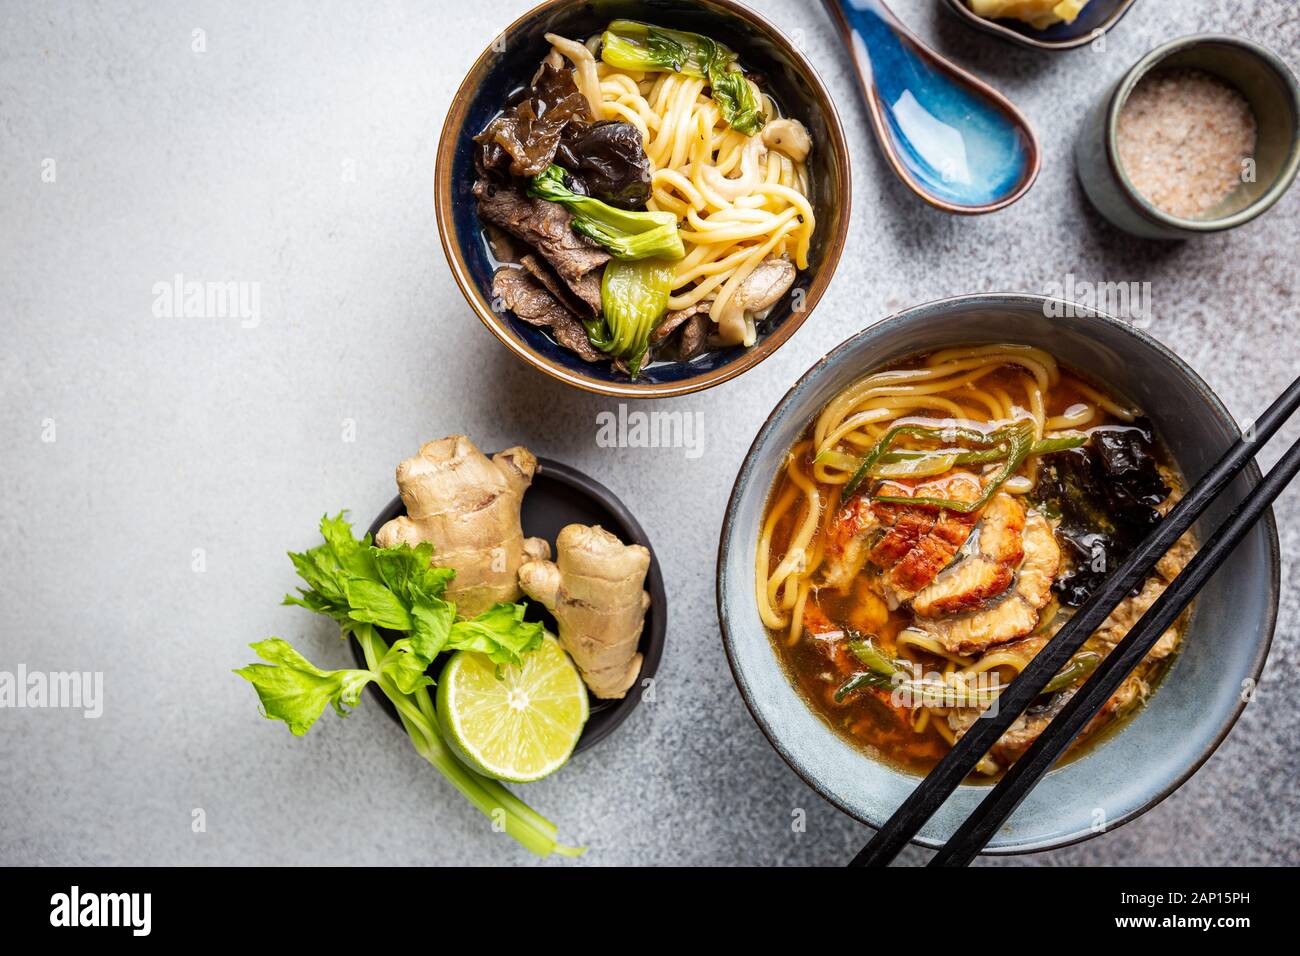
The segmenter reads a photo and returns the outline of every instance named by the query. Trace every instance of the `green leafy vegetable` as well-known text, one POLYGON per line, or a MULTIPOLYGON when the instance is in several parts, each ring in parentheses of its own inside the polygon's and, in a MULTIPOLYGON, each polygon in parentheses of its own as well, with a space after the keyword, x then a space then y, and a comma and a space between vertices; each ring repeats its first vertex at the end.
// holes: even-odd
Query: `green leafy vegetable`
POLYGON ((304 735, 330 703, 342 717, 347 715, 347 709, 357 706, 361 690, 377 676, 368 670, 347 670, 321 671, 299 654, 286 642, 278 638, 270 638, 249 646, 267 663, 250 664, 235 671, 253 684, 268 717, 285 721, 295 736, 304 735))
POLYGON ((766 122, 761 106, 752 86, 742 71, 733 63, 724 67, 717 66, 711 69, 709 75, 713 99, 718 104, 721 114, 731 127, 746 135, 754 135, 761 131, 766 122))
POLYGON ((630 260, 661 258, 675 261, 685 257, 685 248, 678 232, 676 216, 670 212, 632 211, 616 208, 595 198, 575 193, 569 188, 570 176, 563 167, 552 164, 542 173, 532 178, 528 188, 528 195, 561 204, 573 215, 572 228, 598 243, 617 259, 630 260))
POLYGON ((595 347, 626 363, 633 379, 638 375, 649 345, 649 337, 666 313, 674 272, 673 264, 656 258, 627 263, 616 259, 607 264, 603 273, 601 297, 602 315, 596 319, 584 321, 589 340, 595 347))
POLYGON ((441 596, 454 575, 452 569, 432 567, 433 550, 429 544, 382 549, 373 546, 368 536, 358 541, 343 514, 320 521, 324 544, 290 557, 306 585, 283 601, 336 619, 345 635, 353 635, 364 652, 368 668, 325 671, 314 666, 284 641, 273 638, 251 645, 265 663, 252 663, 234 672, 253 684, 267 717, 284 721, 294 735, 304 735, 329 704, 342 716, 358 704, 363 687, 374 682, 395 706, 415 749, 474 805, 529 850, 540 855, 577 855, 584 851, 558 844, 556 826, 532 810, 499 782, 471 771, 446 748, 438 728, 437 716, 427 688, 434 683, 425 671, 442 650, 467 649, 483 653, 500 665, 521 664, 523 656, 542 644, 543 625, 524 621, 524 605, 499 604, 473 619, 457 619, 455 606, 441 596), (379 633, 378 627, 405 633, 389 647, 379 633))
POLYGON ((456 616, 455 606, 446 601, 434 598, 424 601, 413 606, 410 613, 412 624, 409 640, 415 652, 426 660, 431 661, 446 648, 456 616))
POLYGON ((411 619, 406 607, 390 589, 380 582, 357 578, 345 581, 345 596, 350 607, 349 616, 354 620, 396 630, 411 630, 411 619))
POLYGON ((344 627, 356 622, 408 633, 388 662, 405 677, 398 683, 406 694, 413 691, 412 676, 423 672, 443 650, 471 649, 485 654, 500 664, 521 664, 523 654, 541 645, 543 625, 523 620, 524 605, 501 604, 471 620, 457 620, 455 606, 441 597, 454 575, 453 569, 432 566, 433 548, 427 543, 383 549, 372 546, 368 537, 358 542, 342 515, 322 519, 321 528, 325 543, 304 553, 289 555, 309 587, 284 600, 336 618, 344 627))
POLYGON ((426 674, 430 659, 423 656, 410 639, 404 638, 393 643, 380 662, 379 671, 391 678, 401 692, 413 695, 419 688, 433 686, 434 680, 426 674))
POLYGON ((523 621, 525 607, 521 604, 500 603, 472 619, 457 620, 451 628, 447 649, 476 651, 485 655, 498 665, 521 665, 523 655, 538 648, 543 641, 544 631, 543 625, 523 621))
POLYGON ((601 60, 614 67, 633 71, 668 72, 709 79, 713 97, 728 124, 746 135, 754 135, 762 129, 764 122, 763 112, 753 89, 737 65, 737 55, 726 46, 700 34, 665 28, 630 20, 617 20, 610 23, 602 37, 601 60))

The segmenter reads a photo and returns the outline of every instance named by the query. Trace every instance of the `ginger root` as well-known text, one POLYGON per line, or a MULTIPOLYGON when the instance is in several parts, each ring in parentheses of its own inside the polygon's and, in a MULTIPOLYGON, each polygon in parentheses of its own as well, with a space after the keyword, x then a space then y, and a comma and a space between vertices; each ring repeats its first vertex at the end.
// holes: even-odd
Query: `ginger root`
POLYGON ((650 552, 641 545, 624 545, 617 537, 598 526, 572 524, 561 530, 556 543, 557 561, 541 560, 524 563, 519 570, 519 580, 525 593, 549 609, 559 624, 559 641, 573 659, 590 691, 599 698, 622 698, 635 681, 643 660, 636 651, 650 599, 643 586, 650 563, 650 552))
POLYGON ((457 574, 445 594, 463 616, 471 618, 499 602, 514 602, 522 597, 517 573, 524 562, 549 558, 550 550, 544 539, 523 537, 520 519, 521 498, 531 483, 537 467, 536 457, 524 447, 509 448, 488 459, 465 435, 454 435, 425 444, 417 455, 398 464, 397 483, 407 514, 388 521, 375 536, 379 547, 431 542, 436 565, 453 568, 457 574))

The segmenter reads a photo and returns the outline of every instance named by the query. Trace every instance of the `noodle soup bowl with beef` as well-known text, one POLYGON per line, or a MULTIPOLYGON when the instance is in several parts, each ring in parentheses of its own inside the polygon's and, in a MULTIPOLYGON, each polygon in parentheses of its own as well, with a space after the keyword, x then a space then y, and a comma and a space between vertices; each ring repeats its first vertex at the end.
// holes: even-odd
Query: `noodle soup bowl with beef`
POLYGON ((436 212, 441 242, 455 280, 478 318, 512 353, 553 378, 589 391, 632 398, 682 395, 729 380, 762 361, 790 338, 815 307, 836 269, 850 215, 850 166, 843 130, 830 96, 807 57, 776 26, 734 0, 549 0, 504 28, 472 66, 448 109, 437 153, 436 212), (639 221, 666 217, 669 251, 638 258, 640 236, 621 247, 624 210, 639 221), (679 54, 642 71, 625 64, 627 56, 664 55, 665 37, 679 54), (617 25, 630 23, 622 63, 606 53, 617 25), (639 308, 644 321, 628 334, 614 320, 639 308), (663 298, 622 294, 629 284, 662 289, 663 298), (665 264, 659 279, 641 279, 650 260, 665 264), (588 213, 596 199, 604 213, 588 213))
MULTIPOLYGON (((724 643, 737 684, 756 722, 792 768, 823 796, 863 823, 879 827, 980 713, 1241 432, 1220 401, 1192 369, 1154 339, 1121 321, 1079 306, 1031 295, 985 294, 943 300, 909 309, 857 334, 822 359, 783 398, 761 429, 742 465, 727 509, 718 556, 717 598, 724 643)), ((1208 758, 1232 727, 1263 667, 1277 614, 1279 571, 1277 532, 1271 518, 1260 525, 1122 687, 1063 762, 1042 780, 989 845, 991 853, 1030 852, 1077 842, 1133 819, 1172 792, 1208 758)), ((917 836, 923 846, 941 844, 1171 581, 1205 535, 1199 526, 1117 610, 917 836)), ((1260 477, 1253 464, 1207 514, 1203 530, 1214 529, 1260 477)))

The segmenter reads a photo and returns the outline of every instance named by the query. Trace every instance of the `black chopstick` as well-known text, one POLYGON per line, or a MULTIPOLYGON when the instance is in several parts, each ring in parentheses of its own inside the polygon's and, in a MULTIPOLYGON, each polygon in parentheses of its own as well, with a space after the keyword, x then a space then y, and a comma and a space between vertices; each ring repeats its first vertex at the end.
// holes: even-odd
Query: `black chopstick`
POLYGON ((880 866, 887 865, 973 770, 975 766, 1132 589, 1144 579, 1157 562, 1208 507, 1300 405, 1300 377, 1262 414, 1249 434, 1236 442, 1105 582, 1007 687, 995 702, 996 713, 985 712, 937 764, 850 864, 856 866, 880 866))
POLYGON ((930 866, 964 866, 969 864, 1047 770, 1053 765, 1195 597, 1198 592, 1268 510, 1274 500, 1300 470, 1300 442, 1296 443, 1208 541, 1119 644, 1105 657, 1091 676, 930 861, 930 866))

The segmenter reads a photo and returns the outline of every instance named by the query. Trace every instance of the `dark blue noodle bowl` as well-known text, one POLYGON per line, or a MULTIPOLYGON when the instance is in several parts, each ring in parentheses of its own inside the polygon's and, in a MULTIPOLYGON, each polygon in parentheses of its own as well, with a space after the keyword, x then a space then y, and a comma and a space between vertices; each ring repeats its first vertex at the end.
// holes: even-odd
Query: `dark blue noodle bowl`
POLYGON ((582 389, 629 397, 659 397, 692 392, 722 382, 752 367, 783 344, 807 317, 831 279, 848 227, 850 199, 849 164, 843 131, 830 97, 810 63, 774 26, 732 0, 552 0, 527 13, 498 36, 469 71, 449 110, 439 144, 436 175, 438 225, 444 249, 456 280, 479 318, 512 351, 545 373, 582 389), (760 326, 758 342, 750 348, 733 347, 707 353, 688 363, 655 363, 633 382, 606 362, 590 364, 554 342, 545 331, 492 308, 491 281, 496 264, 490 254, 473 194, 475 143, 473 139, 502 108, 511 94, 529 80, 549 48, 543 36, 549 32, 584 40, 620 16, 704 33, 736 49, 747 69, 759 74, 785 114, 806 124, 815 146, 810 157, 811 200, 817 220, 807 269, 800 272, 793 287, 760 326))

